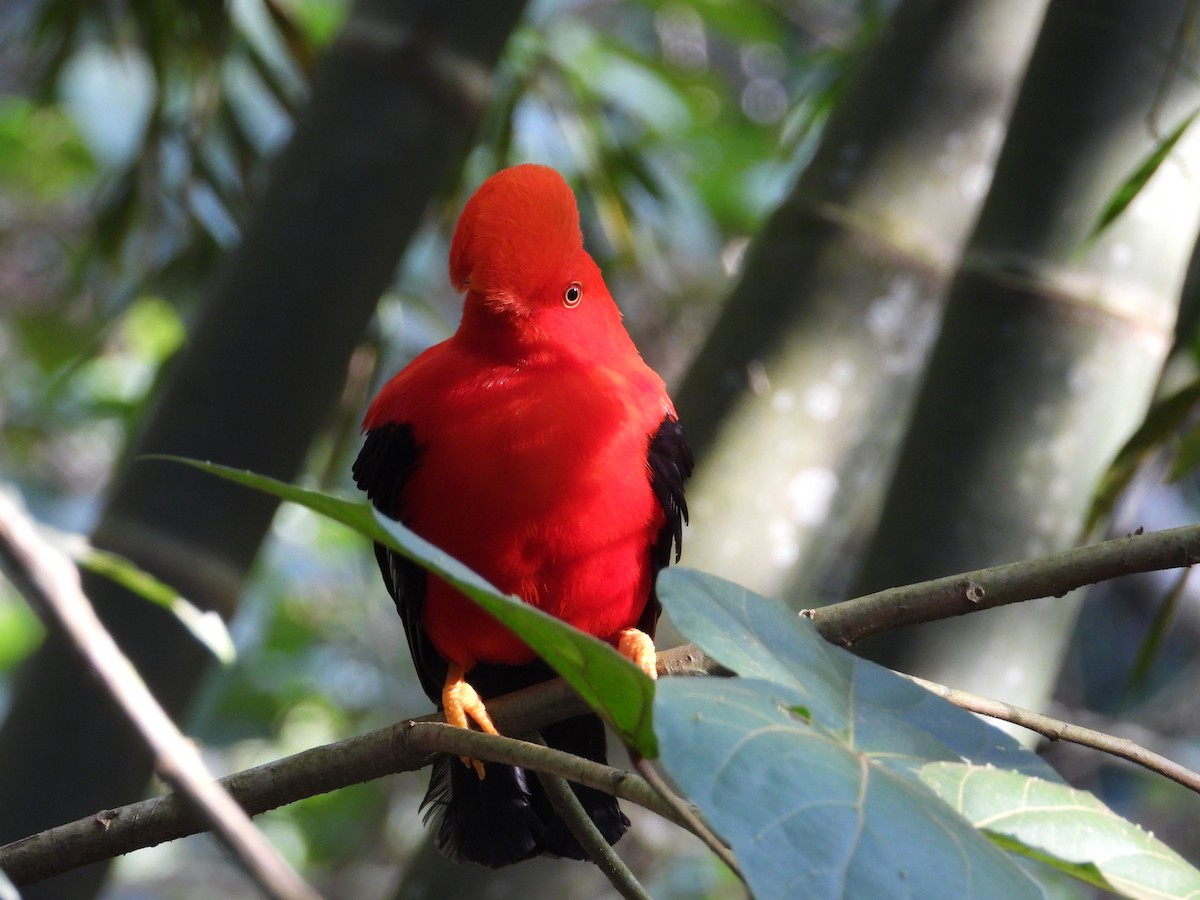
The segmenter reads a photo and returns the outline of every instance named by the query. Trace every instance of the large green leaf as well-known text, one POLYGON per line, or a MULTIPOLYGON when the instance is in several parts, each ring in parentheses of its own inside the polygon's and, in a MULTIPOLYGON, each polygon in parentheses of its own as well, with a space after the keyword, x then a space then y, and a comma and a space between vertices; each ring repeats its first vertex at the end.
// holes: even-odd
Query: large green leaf
POLYGON ((607 644, 515 598, 506 596, 474 572, 399 523, 377 513, 369 503, 352 501, 291 485, 269 477, 208 462, 168 456, 150 457, 180 462, 243 485, 304 506, 402 554, 455 587, 515 633, 579 692, 588 704, 607 720, 627 743, 649 759, 658 755, 651 719, 655 684, 635 665, 607 644))
POLYGON ((847 652, 823 639, 809 621, 777 601, 769 600, 728 581, 687 568, 664 569, 658 580, 658 593, 674 625, 708 655, 743 677, 761 679, 788 685, 804 697, 803 704, 817 724, 837 734, 859 751, 880 753, 886 764, 915 770, 931 759, 968 760, 1024 771, 1052 780, 1059 778, 1039 757, 1023 749, 1015 740, 978 717, 951 704, 905 678, 847 652))
POLYGON ((1200 896, 1200 876, 1187 863, 1087 795, 1067 788, 1050 768, 999 730, 890 671, 860 659, 824 641, 811 623, 783 605, 711 576, 674 569, 659 576, 659 594, 675 625, 710 655, 739 674, 738 678, 673 680, 659 685, 655 715, 664 765, 735 849, 757 897, 784 896, 1037 896, 1037 890, 1006 850, 1030 856, 1076 877, 1134 896, 1200 896))
POLYGON ((1143 898, 1169 898, 1200 897, 1200 873, 1176 853, 1136 825, 1119 817, 1090 793, 1008 771, 959 763, 932 763, 922 771, 921 778, 964 817, 1005 845, 1055 866, 1086 881, 1128 897, 1143 898))
POLYGON ((753 895, 760 900, 801 897, 843 898, 1040 898, 1040 889, 1010 858, 927 789, 797 712, 810 698, 788 685, 752 679, 666 679, 658 688, 656 715, 662 759, 670 773, 734 849, 753 895))

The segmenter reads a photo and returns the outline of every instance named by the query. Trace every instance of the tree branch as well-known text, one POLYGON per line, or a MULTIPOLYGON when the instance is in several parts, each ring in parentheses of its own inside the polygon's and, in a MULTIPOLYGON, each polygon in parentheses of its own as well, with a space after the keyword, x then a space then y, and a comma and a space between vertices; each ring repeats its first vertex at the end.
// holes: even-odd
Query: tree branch
MULTIPOLYGON (((433 754, 443 753, 482 759, 503 764, 516 765, 602 791, 637 804, 694 833, 688 819, 662 798, 652 785, 633 773, 570 754, 542 744, 448 726, 439 716, 419 720, 409 720, 403 724, 409 731, 405 738, 409 746, 422 753, 422 765, 433 754)), ((488 707, 490 712, 501 701, 490 701, 488 707)), ((539 705, 542 698, 534 697, 531 702, 539 705)), ((556 681, 546 685, 555 687, 564 683, 556 681)))
POLYGON ((1124 537, 1069 550, 1039 559, 997 566, 879 592, 800 613, 812 619, 819 632, 831 642, 848 647, 869 636, 907 626, 915 625, 1042 597, 1060 597, 1077 588, 1130 574, 1184 567, 1200 562, 1200 525, 1190 525, 1149 534, 1138 532, 1124 537))
POLYGON ((1052 741, 1062 740, 1094 748, 1144 767, 1168 778, 1200 794, 1200 774, 1142 746, 1131 740, 1061 720, 1017 706, 915 677, 908 676, 916 683, 960 707, 985 716, 1015 724, 1038 733, 1052 741))
POLYGON ((745 878, 730 848, 713 832, 688 801, 676 794, 654 767, 652 763, 640 755, 631 751, 633 767, 675 812, 678 818, 686 822, 689 829, 703 840, 709 848, 741 881, 745 882, 745 878))
MULTIPOLYGON (((251 816, 310 796, 426 765, 434 752, 449 752, 523 765, 609 792, 689 827, 641 777, 524 742, 442 727, 433 716, 400 723, 340 742, 309 750, 221 779, 230 793, 251 816)), ((1137 534, 1036 560, 997 567, 880 592, 804 613, 830 642, 846 645, 882 631, 1044 596, 1061 595, 1080 586, 1128 574, 1191 565, 1200 560, 1200 526, 1188 526, 1152 534, 1137 534)), ((0 847, 0 866, 16 884, 30 883, 69 869, 203 831, 204 821, 173 794, 97 814, 0 847)), ((589 710, 567 684, 558 679, 488 702, 495 723, 505 733, 521 735, 589 710)), ((723 674, 725 670, 692 644, 659 653, 659 674, 665 676, 723 674)), ((1080 741, 1137 762, 1191 787, 1176 775, 1187 770, 1129 742, 1114 738, 1111 742, 1080 741)), ((1053 726, 1059 740, 1085 736, 1088 730, 1062 723, 1053 726)))
MULTIPOLYGON (((522 741, 446 727, 437 715, 397 723, 353 738, 308 750, 222 778, 220 783, 250 816, 319 794, 393 774, 423 768, 437 752, 465 755, 539 769, 609 793, 645 807, 683 827, 688 827, 648 784, 633 774, 522 741)), ((17 884, 30 884, 78 867, 204 831, 207 824, 176 793, 109 810, 47 830, 0 847, 0 868, 17 884)), ((588 711, 588 707, 564 681, 554 680, 490 701, 488 707, 496 726, 507 733, 526 733, 588 711)), ((660 654, 667 668, 690 669, 697 665, 694 647, 660 654)))
POLYGON ((195 747, 176 728, 96 615, 81 586, 78 570, 67 557, 46 542, 10 497, 0 491, 0 563, 9 579, 49 626, 65 633, 92 672, 116 701, 154 755, 156 770, 177 790, 197 818, 207 824, 267 896, 299 900, 315 900, 318 896, 275 850, 238 805, 212 778, 195 747))
MULTIPOLYGON (((562 819, 591 860, 605 876, 621 896, 627 900, 653 900, 612 846, 607 841, 587 813, 565 779, 539 770, 536 775, 557 815, 562 819)), ((537 734, 537 744, 546 748, 545 740, 537 734)))

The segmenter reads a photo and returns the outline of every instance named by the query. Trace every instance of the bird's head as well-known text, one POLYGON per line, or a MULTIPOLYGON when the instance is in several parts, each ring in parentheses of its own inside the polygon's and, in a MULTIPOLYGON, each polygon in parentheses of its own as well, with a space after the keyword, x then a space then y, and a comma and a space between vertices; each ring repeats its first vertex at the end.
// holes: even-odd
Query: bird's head
POLYGON ((488 319, 528 338, 550 336, 586 343, 615 328, 627 340, 618 312, 597 266, 584 249, 575 195, 560 174, 549 167, 526 163, 502 170, 485 181, 470 198, 458 220, 450 250, 450 277, 455 289, 466 292, 464 323, 488 319))

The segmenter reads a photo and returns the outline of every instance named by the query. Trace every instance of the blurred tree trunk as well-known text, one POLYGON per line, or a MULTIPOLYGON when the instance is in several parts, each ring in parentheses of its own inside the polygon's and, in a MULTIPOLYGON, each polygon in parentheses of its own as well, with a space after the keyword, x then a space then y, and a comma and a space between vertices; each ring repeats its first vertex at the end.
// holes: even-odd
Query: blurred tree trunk
MULTIPOLYGON (((1087 239, 1108 199, 1172 129, 1200 106, 1200 90, 1191 74, 1200 54, 1188 23, 1190 0, 1053 0, 1029 68, 987 202, 953 285, 946 316, 878 528, 856 588, 860 592, 1044 554, 1073 544, 1097 477, 1143 415, 1171 342, 1179 295, 1200 220, 1200 136, 1190 132, 1124 214, 1095 242, 1087 239)), ((1069 598, 1044 600, 914 630, 874 649, 887 664, 1027 706, 1040 706, 1053 684, 1078 603, 1069 598)))
POLYGON ((985 194, 1024 63, 1045 6, 1042 0, 903 0, 869 57, 837 103, 814 159, 748 250, 743 275, 678 395, 680 413, 701 461, 688 494, 693 520, 685 546, 690 563, 799 605, 813 605, 815 591, 839 595, 846 576, 837 556, 851 534, 869 530, 878 508, 907 410, 941 315, 943 293, 985 194))
MULTIPOLYGON (((229 616, 275 510, 274 502, 177 465, 137 461, 141 453, 173 453, 246 467, 287 479, 296 477, 314 436, 331 415, 345 379, 347 362, 433 193, 458 173, 486 97, 490 73, 523 8, 523 0, 473 1, 453 7, 425 0, 402 3, 362 0, 316 71, 310 100, 235 253, 213 285, 185 348, 173 362, 113 487, 94 534, 95 544, 127 555, 202 606, 229 616)), ((0 840, 6 841, 142 796, 150 772, 146 752, 64 642, 53 633, 23 667, 16 680, 9 713, 0 734, 0 840)), ((206 655, 173 618, 106 581, 88 577, 85 587, 101 615, 161 702, 176 717, 186 709, 206 665, 206 655)), ((106 868, 95 866, 30 889, 27 897, 86 897, 95 893, 106 868)))

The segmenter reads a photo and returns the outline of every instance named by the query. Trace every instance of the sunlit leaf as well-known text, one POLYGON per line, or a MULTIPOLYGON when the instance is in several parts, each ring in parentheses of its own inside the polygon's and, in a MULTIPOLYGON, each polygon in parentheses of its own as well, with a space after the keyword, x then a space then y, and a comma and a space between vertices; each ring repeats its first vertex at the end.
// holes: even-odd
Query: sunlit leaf
POLYGON ((283 3, 278 0, 266 0, 267 9, 285 41, 294 60, 302 67, 306 67, 306 60, 315 53, 315 45, 323 45, 331 39, 345 20, 347 4, 325 0, 293 0, 283 3))
POLYGON ((972 823, 997 839, 1002 845, 1046 863, 1080 879, 1130 898, 1179 898, 1200 896, 1200 871, 1140 827, 1116 815, 1089 792, 999 769, 950 762, 930 764, 921 773, 922 780, 972 823))
POLYGON ((323 42, 331 36, 332 28, 341 22, 341 10, 332 4, 292 3, 285 4, 275 0, 264 0, 264 6, 290 57, 301 70, 310 73, 316 61, 315 39, 323 42))
POLYGON ((1108 201, 1088 236, 1087 241, 1093 241, 1118 218, 1143 189, 1169 155, 1200 112, 1199 109, 1190 114, 1159 142, 1145 159, 1141 161, 1134 171, 1118 188, 1108 201))
POLYGON ((19 601, 14 593, 13 600, 8 598, 4 585, 0 582, 0 672, 6 672, 18 663, 25 659, 38 644, 44 633, 41 621, 26 603, 19 601))
POLYGON ((237 657, 232 639, 224 622, 216 611, 200 609, 180 595, 177 591, 122 556, 85 545, 72 547, 72 555, 79 566, 113 581, 135 594, 170 612, 222 663, 229 664, 237 657))
POLYGON ((121 324, 122 338, 138 356, 152 360, 158 363, 168 358, 183 342, 186 336, 184 326, 178 311, 161 297, 147 295, 140 297, 129 307, 121 324))

